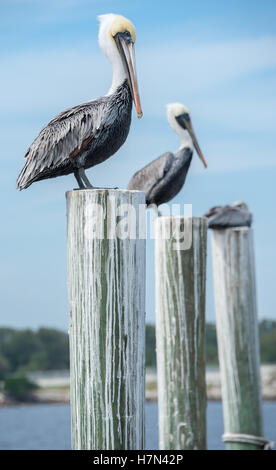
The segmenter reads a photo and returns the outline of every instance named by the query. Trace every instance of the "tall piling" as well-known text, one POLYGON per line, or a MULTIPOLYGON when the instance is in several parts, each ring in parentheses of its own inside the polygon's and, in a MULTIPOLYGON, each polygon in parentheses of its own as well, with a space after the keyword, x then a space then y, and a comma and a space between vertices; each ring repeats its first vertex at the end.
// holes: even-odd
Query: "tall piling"
POLYGON ((124 450, 143 449, 144 445, 145 360, 145 239, 139 238, 139 206, 145 203, 144 193, 133 191, 91 189, 71 191, 66 194, 67 202, 68 278, 68 283, 70 314, 70 368, 71 398, 71 429, 73 449, 124 450))
POLYGON ((167 450, 195 450, 206 449, 206 395, 205 372, 205 301, 206 279, 206 256, 207 222, 205 218, 196 217, 190 218, 168 217, 157 217, 155 228, 155 262, 156 284, 156 328, 157 350, 158 390, 159 424, 159 448, 167 450))
POLYGON ((257 311, 253 228, 230 228, 221 230, 212 230, 212 250, 217 333, 221 375, 225 433, 223 437, 227 450, 252 450, 263 449, 266 442, 262 437, 263 433, 259 343, 257 311))

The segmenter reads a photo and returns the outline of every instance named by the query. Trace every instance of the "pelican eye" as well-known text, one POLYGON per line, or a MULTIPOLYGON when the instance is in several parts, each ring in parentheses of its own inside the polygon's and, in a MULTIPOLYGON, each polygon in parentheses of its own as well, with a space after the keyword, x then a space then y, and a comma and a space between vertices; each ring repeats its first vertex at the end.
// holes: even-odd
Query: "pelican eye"
POLYGON ((130 43, 134 41, 133 40, 131 34, 128 30, 127 30, 120 32, 116 33, 116 36, 115 34, 114 39, 116 39, 118 37, 122 38, 126 43, 130 43))
POLYGON ((188 113, 184 113, 181 115, 183 119, 189 122, 190 121, 190 117, 188 113))
POLYGON ((122 33, 122 34, 124 38, 127 43, 133 42, 131 34, 128 30, 127 30, 122 33))
POLYGON ((176 120, 181 127, 186 130, 187 128, 187 124, 190 123, 190 117, 188 113, 183 113, 180 115, 175 117, 176 120))

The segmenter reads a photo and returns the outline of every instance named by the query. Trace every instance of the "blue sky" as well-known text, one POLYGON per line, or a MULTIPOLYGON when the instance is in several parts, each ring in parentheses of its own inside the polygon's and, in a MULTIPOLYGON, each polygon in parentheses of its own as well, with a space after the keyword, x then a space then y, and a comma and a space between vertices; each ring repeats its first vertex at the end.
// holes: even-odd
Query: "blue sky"
MULTIPOLYGON (((65 192, 75 186, 74 178, 70 176, 39 183, 20 193, 15 190, 15 180, 23 164, 24 153, 43 126, 62 109, 105 94, 110 84, 111 70, 97 43, 98 26, 96 16, 103 13, 120 13, 133 20, 137 31, 136 53, 138 74, 144 117, 138 121, 135 114, 128 140, 116 155, 103 164, 88 171, 89 178, 98 185, 125 187, 135 171, 165 151, 178 149, 178 140, 167 124, 164 104, 174 101, 181 101, 190 108, 195 129, 209 167, 205 171, 195 155, 184 189, 173 202, 193 204, 194 215, 201 215, 212 205, 229 203, 242 199, 248 203, 254 215, 259 313, 260 317, 276 318, 274 290, 276 257, 275 242, 276 225, 275 221, 276 171, 275 139, 276 123, 276 1, 234 0, 228 2, 205 0, 163 2, 159 1, 51 0, 1 0, 0 5, 0 41, 1 67, 0 81, 1 197, 0 201, 2 218, 0 284, 1 311, 0 324, 21 327, 53 326, 66 329, 68 324, 66 280, 66 235, 65 192)), ((148 242, 147 297, 147 319, 154 322, 153 242, 148 242)), ((207 320, 214 320, 211 262, 211 253, 209 249, 207 292, 207 320)))

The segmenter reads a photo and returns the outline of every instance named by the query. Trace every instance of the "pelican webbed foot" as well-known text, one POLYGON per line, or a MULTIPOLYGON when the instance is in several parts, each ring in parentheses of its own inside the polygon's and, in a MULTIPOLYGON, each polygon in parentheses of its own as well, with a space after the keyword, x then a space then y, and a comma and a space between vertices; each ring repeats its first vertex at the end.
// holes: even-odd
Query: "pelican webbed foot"
POLYGON ((84 168, 79 168, 74 171, 74 175, 76 179, 79 186, 78 190, 79 189, 106 189, 117 190, 120 188, 116 187, 96 187, 91 184, 87 176, 86 176, 84 168))

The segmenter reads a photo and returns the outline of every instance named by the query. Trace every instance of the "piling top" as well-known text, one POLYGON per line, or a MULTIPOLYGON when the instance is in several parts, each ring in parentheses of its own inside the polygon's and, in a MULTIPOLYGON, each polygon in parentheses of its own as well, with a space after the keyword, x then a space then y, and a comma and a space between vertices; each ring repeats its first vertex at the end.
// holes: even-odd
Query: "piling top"
POLYGON ((189 225, 191 224, 195 227, 203 226, 201 227, 208 227, 208 220, 206 217, 202 216, 195 216, 189 217, 191 216, 158 216, 160 217, 156 217, 155 222, 157 226, 173 226, 175 225, 180 227, 182 224, 189 225))
POLYGON ((104 201, 112 200, 113 199, 119 202, 124 203, 137 205, 141 205, 145 204, 145 193, 141 191, 110 188, 93 188, 91 189, 77 189, 71 190, 66 192, 66 199, 68 204, 70 200, 71 201, 77 201, 82 204, 92 203, 96 203, 100 204, 104 201))
POLYGON ((185 219, 202 220, 208 220, 207 217, 201 216, 195 216, 189 217, 191 216, 177 215, 161 215, 157 218, 160 219, 185 219))
POLYGON ((182 220, 192 219, 193 221, 200 220, 208 220, 206 217, 202 216, 191 216, 193 217, 187 216, 162 216, 162 215, 157 217, 157 220, 165 219, 169 220, 173 220, 184 219, 182 220))
POLYGON ((77 194, 82 193, 95 194, 95 192, 99 193, 100 194, 114 194, 123 193, 121 194, 130 193, 138 193, 145 194, 144 192, 137 190, 132 190, 116 188, 82 188, 84 189, 78 188, 76 188, 65 192, 67 198, 67 196, 72 193, 77 194))

